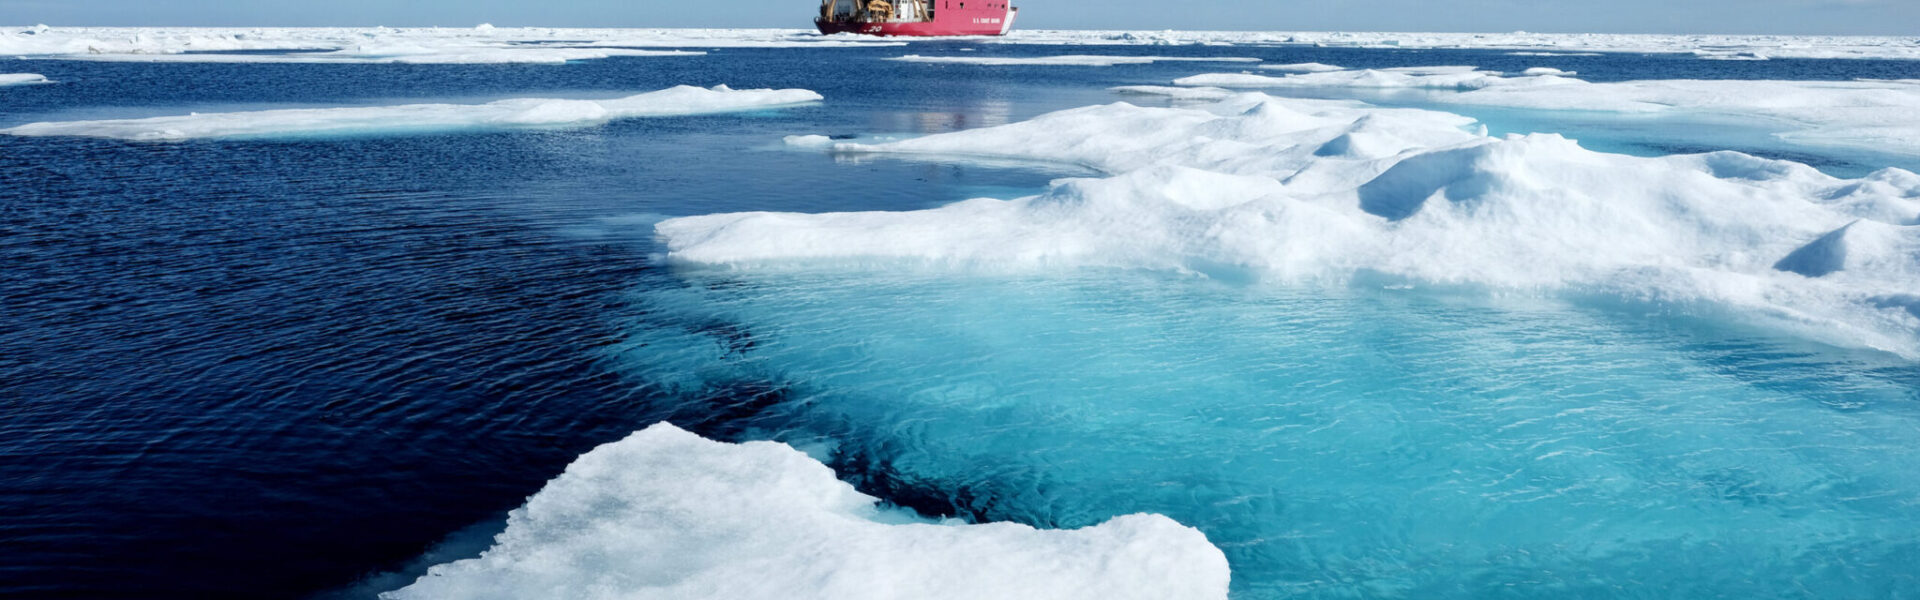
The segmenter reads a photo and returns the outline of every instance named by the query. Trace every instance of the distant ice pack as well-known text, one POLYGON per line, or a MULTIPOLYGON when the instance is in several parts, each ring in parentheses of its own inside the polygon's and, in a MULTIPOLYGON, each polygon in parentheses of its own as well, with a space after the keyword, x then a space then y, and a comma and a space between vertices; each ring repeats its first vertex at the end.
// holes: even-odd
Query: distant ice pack
POLYGON ((1011 523, 965 525, 930 521, 900 509, 887 508, 838 479, 830 468, 781 443, 756 442, 734 445, 709 441, 665 423, 583 455, 509 517, 507 528, 481 557, 435 566, 413 585, 381 596, 389 600, 566 598, 571 599, 657 598, 731 600, 840 600, 1045 598, 1051 600, 1225 600, 1230 577, 1227 559, 1201 532, 1156 515, 1120 516, 1098 526, 1072 531, 1049 531, 1011 523))
POLYGON ((799 105, 823 99, 817 92, 797 89, 734 90, 723 86, 708 88, 683 86, 616 99, 584 100, 521 98, 474 105, 443 104, 297 109, 198 114, 137 119, 34 123, 0 130, 3 135, 95 137, 141 141, 173 141, 193 139, 360 135, 423 133, 484 129, 582 127, 620 119, 696 115, 799 105))

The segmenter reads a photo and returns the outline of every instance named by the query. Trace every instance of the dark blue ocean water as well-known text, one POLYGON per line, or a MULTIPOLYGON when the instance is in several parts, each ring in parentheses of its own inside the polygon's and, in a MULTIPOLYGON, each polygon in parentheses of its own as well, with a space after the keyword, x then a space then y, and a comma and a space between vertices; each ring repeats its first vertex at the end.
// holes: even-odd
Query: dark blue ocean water
MULTIPOLYGON (((1013 197, 1077 172, 1055 167, 841 159, 778 147, 784 134, 922 134, 1004 123, 1063 108, 1120 100, 1105 89, 1233 68, 1181 63, 1106 68, 927 65, 875 60, 908 53, 1222 55, 1364 67, 1468 64, 1510 70, 1551 65, 1595 81, 1660 78, 1920 78, 1920 65, 1894 61, 1705 61, 1675 56, 1515 57, 1499 52, 1273 48, 1066 48, 934 42, 903 49, 729 49, 689 58, 614 59, 556 66, 209 65, 0 60, 0 72, 41 72, 60 84, 0 89, 0 124, 290 107, 622 95, 682 84, 812 88, 828 98, 822 105, 745 114, 624 121, 582 130, 167 143, 0 137, 0 575, 0 596, 110 598, 302 597, 347 587, 406 565, 456 532, 496 522, 581 453, 666 417, 719 439, 830 440, 848 449, 834 466, 865 490, 930 513, 1075 527, 1134 510, 1162 511, 1207 530, 1235 562, 1237 592, 1248 597, 1913 597, 1920 565, 1913 474, 1920 371, 1895 357, 1809 345, 1705 318, 1647 318, 1647 307, 1489 308, 1471 300, 1311 291, 1252 300, 1144 279, 1089 291, 1087 282, 713 281, 665 272, 646 224, 662 216, 749 210, 909 210, 977 196, 1013 197), (1520 465, 1510 425, 1548 440, 1588 435, 1619 441, 1634 470, 1576 461, 1503 492, 1522 497, 1556 485, 1615 482, 1595 495, 1538 496, 1538 512, 1467 500, 1469 479, 1416 475, 1520 465), (678 344, 691 336, 765 351, 712 366, 690 386, 678 344), (1493 418, 1461 398, 1586 399, 1610 409, 1583 418, 1535 401, 1493 418), (1645 520, 1621 514, 1625 499, 1678 486, 1709 501, 1649 498, 1645 520), (1194 315, 1209 315, 1287 338, 1224 339, 1194 315), (1147 379, 1103 376, 1199 354, 1209 358, 1147 379), (836 337, 884 341, 851 357, 825 350, 836 337), (1343 431, 1326 414, 1380 415, 1379 426, 1343 431), (994 320, 1019 335, 982 342, 967 324, 994 320), (1121 493, 1143 480, 1180 493, 1121 493), (1696 547, 1661 535, 1679 528, 1706 542, 1696 547), (1848 496, 1848 514, 1834 514, 1828 496, 1848 496), (1143 307, 1199 306, 1177 316, 1143 307), (1373 484, 1333 485, 1331 472, 1373 484)), ((1840 174, 1913 163, 1898 157, 1784 146, 1763 135, 1527 114, 1480 115, 1504 129, 1562 131, 1610 149, 1647 154, 1729 148, 1800 160, 1840 174)))

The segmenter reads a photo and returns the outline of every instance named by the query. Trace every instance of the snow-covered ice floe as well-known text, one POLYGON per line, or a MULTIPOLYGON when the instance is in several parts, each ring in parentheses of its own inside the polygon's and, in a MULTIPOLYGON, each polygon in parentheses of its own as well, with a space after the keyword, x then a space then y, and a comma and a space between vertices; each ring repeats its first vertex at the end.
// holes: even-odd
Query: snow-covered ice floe
POLYGON ((20 73, 18 74, 0 74, 0 87, 50 83, 48 79, 42 75, 26 73, 20 73))
POLYGON ((1148 64, 1159 62, 1261 62, 1259 58, 1225 57, 1186 57, 1075 55, 1036 57, 933 56, 906 55, 889 59, 894 61, 929 63, 978 65, 985 66, 1106 66, 1148 64))
POLYGON ((1177 100, 1200 100, 1215 101, 1227 99, 1239 93, 1229 89, 1210 87, 1180 87, 1136 85, 1110 88, 1113 92, 1130 95, 1167 97, 1177 100))
POLYGON ((903 42, 851 36, 822 36, 805 30, 601 29, 506 28, 486 26, 469 28, 56 28, 38 27, 0 29, 0 55, 102 61, 269 63, 402 63, 423 64, 556 63, 616 57, 691 56, 699 52, 664 52, 653 48, 804 47, 827 48, 898 46, 903 42))
POLYGON ((1443 112, 1380 108, 1349 101, 1281 99, 1253 92, 1201 107, 1151 108, 1120 103, 1050 113, 1026 122, 879 144, 836 144, 834 151, 1037 160, 1083 165, 1112 175, 1104 178, 1061 180, 1042 195, 1010 200, 978 199, 922 211, 821 214, 742 213, 677 218, 656 225, 676 265, 745 269, 812 266, 1033 271, 1088 268, 1152 269, 1241 281, 1328 282, 1368 273, 1427 283, 1542 293, 1608 296, 1721 307, 1830 342, 1920 355, 1920 192, 1920 175, 1889 168, 1859 179, 1838 179, 1801 164, 1728 152, 1648 158, 1593 152, 1557 135, 1489 137, 1471 119, 1443 112))
POLYGON ((1295 63, 1291 64, 1276 64, 1262 65, 1258 68, 1269 70, 1293 73, 1306 73, 1348 70, 1344 67, 1319 63, 1295 63))
POLYGON ((1570 77, 1573 73, 1543 68, 1529 69, 1519 76, 1468 68, 1411 69, 1347 70, 1290 75, 1278 77, 1240 73, 1208 74, 1178 79, 1176 85, 1218 88, 1256 89, 1321 88, 1424 89, 1459 91, 1424 99, 1435 103, 1549 110, 1568 110, 1643 114, 1725 116, 1765 122, 1789 129, 1779 136, 1800 143, 1854 147, 1901 154, 1920 155, 1920 80, 1808 81, 1748 80, 1660 80, 1593 83, 1570 77))
POLYGON ((822 100, 818 93, 799 89, 734 90, 723 86, 708 88, 683 86, 618 99, 584 100, 517 98, 482 104, 419 104, 394 106, 293 109, 185 115, 136 119, 34 123, 0 130, 3 135, 92 137, 145 141, 173 141, 190 139, 440 132, 477 129, 581 127, 627 118, 682 116, 793 106, 822 100))
POLYGON ((737 600, 979 599, 998 598, 1189 600, 1226 598, 1229 581, 1227 558, 1202 533, 1155 514, 1123 516, 1091 528, 1057 532, 1008 523, 970 525, 929 521, 903 510, 883 507, 838 479, 830 468, 781 443, 759 442, 731 445, 707 440, 664 423, 586 453, 509 516, 507 528, 481 557, 436 566, 411 586, 381 596, 390 600, 502 598, 655 598, 737 600))

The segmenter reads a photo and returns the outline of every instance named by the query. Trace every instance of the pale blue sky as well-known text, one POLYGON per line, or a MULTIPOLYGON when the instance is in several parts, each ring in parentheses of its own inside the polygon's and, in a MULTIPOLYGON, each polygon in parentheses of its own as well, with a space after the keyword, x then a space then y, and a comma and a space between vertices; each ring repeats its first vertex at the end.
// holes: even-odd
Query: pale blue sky
MULTIPOLYGON (((1018 0, 1025 28, 1093 29, 1097 28, 1156 29, 1460 31, 1855 34, 1920 35, 1920 0, 1111 0, 1018 0)), ((100 25, 317 26, 470 26, 484 21, 500 25, 649 27, 807 27, 817 0, 0 0, 0 24, 100 25)))

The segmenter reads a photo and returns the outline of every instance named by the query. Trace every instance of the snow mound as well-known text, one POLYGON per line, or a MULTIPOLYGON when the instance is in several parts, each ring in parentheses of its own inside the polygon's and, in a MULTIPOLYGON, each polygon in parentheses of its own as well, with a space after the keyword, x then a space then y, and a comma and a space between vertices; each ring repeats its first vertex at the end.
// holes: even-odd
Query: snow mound
POLYGON ((420 133, 524 127, 583 127, 619 119, 697 115, 800 105, 823 99, 809 90, 734 90, 721 86, 712 89, 681 86, 612 100, 511 99, 476 105, 426 104, 374 107, 291 109, 114 120, 34 123, 0 130, 3 135, 92 137, 144 141, 170 141, 210 138, 243 138, 284 136, 322 136, 364 134, 420 133))
POLYGON ((20 74, 0 74, 0 87, 20 85, 40 84, 51 83, 44 75, 25 73, 20 74))
POLYGON ((1805 165, 1728 152, 1649 158, 1593 152, 1557 135, 1487 137, 1465 117, 1438 112, 1244 94, 1202 107, 1148 108, 1122 103, 1057 112, 1019 123, 880 144, 836 144, 834 151, 992 157, 1083 165, 1112 175, 1106 178, 1061 180, 1042 195, 1011 200, 979 199, 923 211, 826 214, 753 213, 676 218, 656 225, 674 263, 746 269, 817 265, 887 268, 910 265, 995 271, 1095 268, 1155 269, 1236 280, 1337 281, 1368 272, 1433 283, 1546 293, 1595 294, 1723 306, 1830 341, 1920 355, 1920 317, 1883 299, 1920 296, 1920 256, 1910 251, 1920 213, 1920 176, 1893 168, 1854 180, 1834 178, 1805 165))
POLYGON ((987 66, 1103 66, 1149 64, 1159 62, 1261 62, 1256 58, 1222 57, 1113 56, 1087 55, 1072 55, 1041 57, 1003 57, 906 55, 887 59, 903 62, 976 65, 987 66))
POLYGON ((1074 531, 1049 531, 1008 523, 969 525, 930 522, 896 509, 882 508, 807 455, 782 444, 761 441, 735 445, 712 442, 663 423, 585 454, 509 516, 508 527, 481 557, 436 566, 410 587, 381 595, 389 600, 466 598, 651 598, 751 600, 966 599, 1001 598, 1184 600, 1226 599, 1230 573, 1224 555, 1199 532, 1157 515, 1122 516, 1095 527, 1074 531))
POLYGON ((1825 235, 1790 254, 1775 265, 1776 269, 1814 278, 1832 276, 1838 273, 1873 279, 1897 279, 1920 280, 1920 226, 1900 226, 1860 219, 1825 235))

